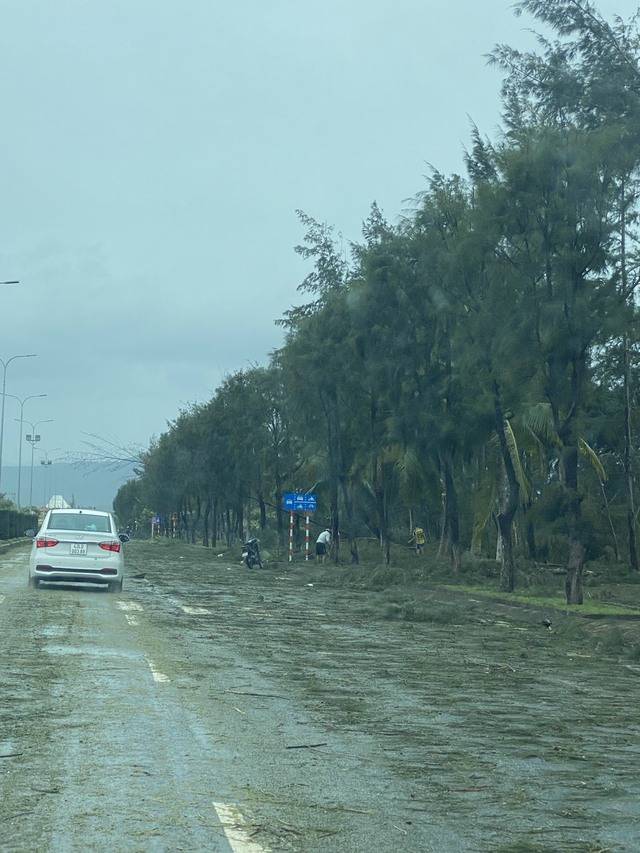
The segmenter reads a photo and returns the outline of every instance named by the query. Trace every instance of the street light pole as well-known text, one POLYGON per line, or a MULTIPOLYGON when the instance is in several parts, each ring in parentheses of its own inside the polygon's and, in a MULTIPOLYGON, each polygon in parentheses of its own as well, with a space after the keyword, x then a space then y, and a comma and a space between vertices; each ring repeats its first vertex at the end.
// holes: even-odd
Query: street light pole
POLYGON ((19 358, 28 358, 35 357, 35 354, 30 354, 26 355, 16 355, 12 356, 6 360, 0 358, 0 363, 3 368, 2 399, 0 414, 0 490, 1 492, 2 478, 2 456, 3 450, 4 428, 5 405, 6 393, 6 380, 7 368, 11 362, 19 358))
POLYGON ((30 492, 29 505, 33 507, 33 479, 34 457, 35 445, 41 440, 41 436, 36 434, 36 429, 40 424, 53 422, 53 419, 47 419, 34 423, 25 420, 25 423, 31 427, 32 433, 26 436, 26 440, 31 446, 31 457, 30 480, 30 492))
MULTIPOLYGON (((52 466, 52 460, 49 459, 47 451, 44 451, 45 459, 41 459, 40 462, 41 466, 45 466, 45 469, 43 473, 43 507, 47 506, 46 505, 47 481, 47 474, 48 466, 52 466)), ((52 495, 54 491, 52 488, 52 495)))
POLYGON ((24 406, 27 401, 33 399, 46 397, 47 394, 30 395, 22 399, 15 395, 9 394, 4 395, 10 397, 18 401, 20 405, 20 418, 15 420, 20 423, 19 449, 18 468, 17 501, 18 510, 21 508, 21 481, 22 459, 23 422, 24 406))

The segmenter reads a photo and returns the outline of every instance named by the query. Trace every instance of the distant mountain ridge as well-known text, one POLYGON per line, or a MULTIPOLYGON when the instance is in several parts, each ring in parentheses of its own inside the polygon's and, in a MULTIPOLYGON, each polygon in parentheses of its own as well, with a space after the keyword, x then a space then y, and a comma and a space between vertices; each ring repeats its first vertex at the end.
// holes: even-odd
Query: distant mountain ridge
MULTIPOLYGON (((81 466, 69 463, 54 463, 49 466, 34 465, 33 474, 33 503, 38 506, 42 506, 55 494, 62 495, 69 503, 74 502, 76 506, 112 510, 113 500, 120 486, 133 476, 133 468, 129 466, 113 471, 106 467, 96 467, 92 465, 81 466)), ((15 502, 17 498, 18 466, 3 466, 1 491, 15 502)), ((24 507, 29 504, 30 483, 30 466, 24 465, 22 469, 21 486, 21 503, 24 507)))

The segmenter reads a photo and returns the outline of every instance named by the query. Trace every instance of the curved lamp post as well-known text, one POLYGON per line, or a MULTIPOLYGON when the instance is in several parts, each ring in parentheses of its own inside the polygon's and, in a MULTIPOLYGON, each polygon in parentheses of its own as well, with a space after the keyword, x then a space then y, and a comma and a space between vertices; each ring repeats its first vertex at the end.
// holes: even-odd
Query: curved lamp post
POLYGON ((34 455, 35 445, 41 440, 41 436, 35 432, 37 428, 40 424, 53 422, 53 419, 48 419, 33 423, 25 420, 25 423, 31 427, 33 433, 26 435, 26 440, 31 446, 31 457, 30 480, 30 492, 29 505, 33 507, 33 479, 34 455))
POLYGON ((6 376, 8 367, 11 362, 20 358, 27 358, 36 357, 35 353, 25 355, 15 355, 10 357, 6 360, 0 358, 0 363, 3 369, 2 394, 2 400, 0 414, 0 490, 1 492, 2 478, 2 458, 3 450, 4 428, 5 403, 6 397, 6 376))

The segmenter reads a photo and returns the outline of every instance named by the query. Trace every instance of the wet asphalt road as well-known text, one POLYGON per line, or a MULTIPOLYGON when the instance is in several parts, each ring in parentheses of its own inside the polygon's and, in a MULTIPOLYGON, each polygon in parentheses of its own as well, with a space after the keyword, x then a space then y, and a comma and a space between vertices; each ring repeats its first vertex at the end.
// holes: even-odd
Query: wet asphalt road
POLYGON ((232 637, 217 636, 215 609, 226 605, 221 597, 194 605, 192 595, 169 594, 147 580, 129 581, 123 594, 45 587, 35 591, 26 589, 26 552, 22 549, 0 557, 0 674, 3 692, 0 714, 0 845, 3 850, 231 850, 249 853, 279 849, 358 850, 393 849, 400 830, 384 828, 372 812, 394 800, 394 779, 374 767, 358 771, 346 745, 331 734, 333 757, 326 750, 328 735, 281 687, 262 677, 256 665, 243 659, 232 637))
POLYGON ((494 851, 525 840, 542 846, 525 849, 592 851, 600 847, 612 850, 640 850, 638 742, 637 674, 607 665, 583 672, 581 657, 562 650, 562 666, 549 660, 559 652, 537 626, 472 626, 465 635, 449 626, 377 623, 358 617, 358 596, 308 585, 302 576, 275 571, 248 576, 240 567, 187 547, 163 548, 132 542, 127 554, 130 576, 121 595, 75 589, 26 589, 26 550, 13 550, 0 558, 0 849, 14 851, 137 850, 278 851, 494 851), (572 714, 579 723, 578 738, 563 738, 572 714), (503 644, 508 630, 508 659, 503 644))

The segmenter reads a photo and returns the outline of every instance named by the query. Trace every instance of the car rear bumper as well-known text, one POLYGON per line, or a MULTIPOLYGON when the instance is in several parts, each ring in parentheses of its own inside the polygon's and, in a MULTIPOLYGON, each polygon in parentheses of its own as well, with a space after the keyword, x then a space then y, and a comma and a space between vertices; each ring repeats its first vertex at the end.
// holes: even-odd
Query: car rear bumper
POLYGON ((37 564, 31 576, 40 580, 54 582, 106 583, 122 579, 122 572, 115 567, 103 567, 89 570, 85 568, 74 568, 59 566, 52 566, 44 564, 37 564))

